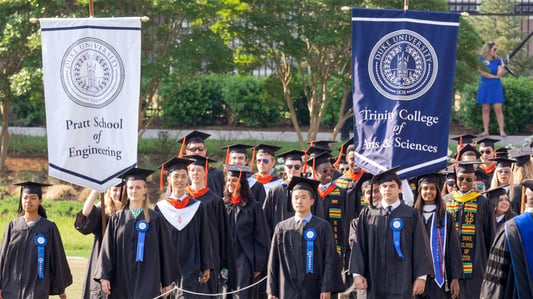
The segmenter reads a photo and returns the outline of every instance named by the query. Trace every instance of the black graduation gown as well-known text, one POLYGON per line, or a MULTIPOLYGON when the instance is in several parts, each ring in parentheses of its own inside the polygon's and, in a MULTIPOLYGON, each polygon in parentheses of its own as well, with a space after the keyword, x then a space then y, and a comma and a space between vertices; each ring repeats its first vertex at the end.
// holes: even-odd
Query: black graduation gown
POLYGON ((258 202, 259 202, 259 206, 262 207, 265 199, 266 197, 266 191, 263 185, 256 180, 254 176, 249 176, 251 177, 248 177, 249 188, 252 194, 254 199, 258 202))
POLYGON ((325 215, 324 219, 330 224, 333 231, 334 238, 336 242, 336 248, 340 259, 340 263, 347 265, 348 259, 344 260, 345 258, 346 248, 349 230, 349 222, 351 220, 346 212, 346 207, 345 203, 346 199, 346 189, 342 189, 337 186, 335 189, 323 198, 319 198, 323 206, 323 214, 325 215), (340 218, 336 218, 336 217, 340 211, 340 218))
MULTIPOLYGON (((514 213, 518 214, 517 215, 521 213, 520 209, 521 207, 521 203, 522 189, 520 185, 514 185, 513 187, 514 189, 512 198, 510 197, 509 198, 511 202, 511 207, 514 213)), ((508 194, 510 196, 510 191, 509 189, 508 194)))
POLYGON ((136 228, 137 221, 145 219, 143 211, 135 219, 128 206, 122 210, 115 213, 109 219, 103 239, 101 250, 98 260, 98 267, 95 278, 98 282, 104 279, 109 280, 111 285, 111 295, 107 298, 152 298, 161 295, 160 289, 169 285, 177 279, 178 274, 176 270, 177 264, 175 250, 169 236, 168 230, 162 216, 158 213, 150 209, 150 217, 149 228, 145 235, 144 254, 142 262, 136 262, 138 232, 136 228))
POLYGON ((207 187, 213 192, 222 198, 225 185, 225 173, 218 169, 213 167, 209 167, 207 177, 207 187))
POLYGON ((227 285, 229 290, 234 290, 236 287, 236 263, 232 245, 230 232, 229 228, 228 217, 223 200, 212 191, 209 191, 205 194, 195 199, 200 201, 205 207, 207 218, 209 223, 208 228, 212 246, 213 260, 213 270, 207 285, 207 291, 212 294, 215 293, 221 293, 222 289, 220 274, 221 269, 228 269, 227 285))
MULTIPOLYGON (((461 250, 459 245, 459 241, 453 218, 450 213, 446 213, 446 232, 445 261, 445 276, 449 287, 453 279, 459 279, 463 278, 463 270, 461 250)), ((428 298, 435 299, 440 298, 444 299, 451 298, 451 293, 445 291, 445 284, 440 288, 432 277, 426 280, 426 285, 424 293, 428 298)), ((431 236, 432 222, 433 215, 426 220, 422 218, 425 223, 425 228, 428 238, 431 236)), ((416 298, 422 298, 421 296, 416 298)))
POLYGON ((520 298, 533 298, 533 280, 527 267, 527 262, 524 250, 524 243, 521 238, 519 230, 514 219, 507 222, 507 240, 505 230, 501 230, 497 235, 492 245, 481 290, 481 298, 508 299, 518 298, 517 286, 520 292, 520 298), (511 262, 510 247, 513 253, 513 259, 511 262), (515 268, 513 271, 513 263, 515 268))
MULTIPOLYGON (((242 288, 248 286, 254 282, 254 272, 261 272, 266 271, 268 256, 270 238, 269 240, 268 230, 263 212, 259 204, 256 201, 252 200, 244 205, 242 203, 235 205, 230 203, 226 203, 226 207, 228 214, 229 225, 237 264, 238 288, 242 288)), ((253 289, 248 289, 238 293, 234 298, 241 298, 245 299, 252 298, 253 289)))
POLYGON ((500 232, 499 231, 504 229, 504 226, 505 222, 511 219, 517 215, 517 214, 511 210, 504 214, 504 216, 499 222, 496 218, 496 233, 500 232))
POLYGON ((93 245, 89 259, 86 273, 87 272, 82 291, 82 298, 86 299, 93 298, 100 298, 104 296, 101 288, 101 284, 93 279, 95 275, 97 267, 98 257, 101 248, 103 235, 102 228, 102 222, 101 207, 94 206, 91 212, 87 217, 80 211, 76 216, 74 227, 81 233, 85 235, 90 234, 94 235, 93 245))
POLYGON ((389 218, 387 217, 384 208, 364 208, 361 212, 357 223, 355 241, 351 253, 349 269, 351 273, 356 273, 365 277, 367 281, 367 299, 403 298, 411 299, 413 282, 420 276, 427 275, 427 279, 433 279, 433 269, 427 234, 424 231, 424 224, 417 211, 413 208, 409 207, 402 202, 397 208, 393 210, 389 218), (393 232, 389 225, 393 218, 401 218, 404 225, 400 233, 400 244, 404 259, 399 258, 393 244, 393 232))
POLYGON ((304 232, 311 227, 316 231, 317 236, 313 243, 313 273, 306 273, 306 263, 307 241, 299 234, 297 225, 294 216, 277 224, 271 244, 268 267, 267 293, 280 298, 292 298, 296 299, 319 298, 321 292, 329 292, 334 293, 342 290, 341 279, 341 269, 338 263, 337 254, 335 247, 335 243, 330 225, 324 220, 313 216, 310 222, 305 225, 304 232))
MULTIPOLYGON (((209 222, 207 218, 205 205, 200 204, 195 214, 188 224, 181 230, 179 230, 171 224, 172 222, 168 220, 163 212, 162 217, 167 221, 166 226, 169 230, 170 236, 176 251, 172 254, 178 257, 179 266, 173 265, 174 269, 179 269, 179 274, 177 280, 177 284, 179 287, 189 291, 198 292, 207 291, 206 284, 200 282, 199 279, 204 269, 214 269, 211 233, 209 229, 209 222)), ((201 297, 178 291, 178 298, 201 298, 201 297)), ((191 197, 185 208, 192 206, 197 201, 191 197)), ((155 208, 159 213, 161 209, 159 205, 164 204, 170 204, 165 201, 160 201, 155 208)))
POLYGON ((49 295, 58 295, 64 293, 66 287, 72 284, 72 276, 67 261, 59 232, 55 223, 41 217, 34 227, 28 227, 23 217, 19 217, 9 223, 4 235, 0 252, 0 288, 2 296, 6 299, 17 298, 48 298, 49 295), (38 252, 38 247, 34 244, 35 237, 39 234, 46 235, 47 243, 44 254, 44 279, 39 279, 37 266, 38 252))
MULTIPOLYGON (((477 196, 477 208, 475 224, 475 234, 472 273, 472 278, 464 278, 459 281, 460 285, 460 289, 459 298, 462 299, 478 298, 480 291, 490 248, 496 232, 495 217, 488 201, 484 196, 477 196)), ((462 226, 463 212, 464 205, 460 204, 461 208, 457 212, 456 219, 460 227, 462 226)), ((461 241, 460 231, 458 235, 461 241)))
MULTIPOLYGON (((287 183, 285 182, 271 189, 267 195, 263 205, 263 209, 269 231, 269 236, 272 237, 276 225, 280 222, 293 216, 294 216, 294 212, 292 208, 292 204, 288 196, 287 183)), ((313 215, 324 219, 323 201, 315 198, 315 202, 311 208, 311 212, 313 215)))

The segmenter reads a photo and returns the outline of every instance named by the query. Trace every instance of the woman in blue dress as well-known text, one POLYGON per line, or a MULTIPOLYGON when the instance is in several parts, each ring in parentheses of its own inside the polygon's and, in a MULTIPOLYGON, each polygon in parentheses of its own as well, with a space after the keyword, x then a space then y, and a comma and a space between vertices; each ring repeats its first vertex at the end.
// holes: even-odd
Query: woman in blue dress
POLYGON ((497 50, 495 42, 488 42, 483 46, 481 53, 480 61, 484 63, 486 67, 483 69, 479 69, 480 75, 480 81, 478 90, 477 101, 478 104, 482 104, 482 116, 484 131, 479 136, 489 136, 490 105, 493 104, 495 113, 497 120, 501 137, 506 137, 506 134, 504 130, 504 118, 502 109, 502 105, 504 101, 503 91, 500 79, 504 72, 504 63, 502 59, 497 57, 497 50))

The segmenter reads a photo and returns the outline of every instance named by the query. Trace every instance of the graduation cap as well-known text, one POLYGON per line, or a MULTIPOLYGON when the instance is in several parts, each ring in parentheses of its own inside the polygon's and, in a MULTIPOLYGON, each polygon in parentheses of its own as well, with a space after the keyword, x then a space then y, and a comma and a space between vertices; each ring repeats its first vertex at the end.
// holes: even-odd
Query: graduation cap
POLYGON ((234 144, 230 145, 227 145, 220 148, 222 149, 226 149, 226 155, 225 164, 229 164, 229 159, 230 153, 237 153, 247 155, 247 150, 253 147, 254 146, 243 144, 234 144))
POLYGON ((207 138, 211 136, 212 135, 203 132, 194 130, 182 138, 177 141, 182 144, 181 147, 179 157, 182 157, 183 153, 183 151, 186 145, 192 142, 204 143, 207 138))
POLYGON ((455 173, 455 168, 451 166, 447 166, 443 171, 444 176, 445 174, 446 179, 454 179, 454 181, 456 176, 455 173))
POLYGON ((483 137, 481 138, 476 140, 476 142, 479 146, 486 147, 492 147, 494 150, 494 144, 502 140, 494 138, 488 137, 483 137))
POLYGON ((516 159, 517 160, 516 165, 519 166, 524 166, 531 158, 532 153, 533 155, 533 151, 530 147, 525 147, 523 148, 509 150, 509 156, 516 159))
POLYGON ((474 171, 476 179, 476 180, 480 181, 484 181, 484 182, 488 180, 490 176, 482 169, 480 168, 476 168, 474 171))
POLYGON ((250 169, 246 166, 236 165, 232 165, 224 164, 224 167, 227 172, 229 176, 234 177, 238 177, 242 176, 242 174, 246 175, 249 173, 251 173, 250 169))
POLYGON ((325 152, 330 153, 333 151, 330 149, 327 150, 319 147, 311 146, 307 149, 307 151, 306 152, 309 157, 313 157, 321 154, 325 152))
POLYGON ((456 141, 459 145, 466 144, 470 144, 474 143, 474 139, 478 136, 477 135, 467 134, 462 134, 464 135, 459 135, 451 138, 451 139, 456 141))
POLYGON ((288 160, 301 161, 303 156, 306 154, 302 151, 298 150, 292 150, 276 155, 276 157, 281 158, 282 158, 286 161, 288 160))
POLYGON ((42 198, 42 188, 45 187, 51 186, 51 184, 34 182, 29 181, 25 181, 25 182, 16 183, 13 185, 20 186, 21 188, 21 196, 23 193, 32 194, 37 194, 40 199, 42 198))
POLYGON ((508 158, 509 154, 508 153, 508 149, 504 147, 500 148, 495 150, 496 154, 496 157, 508 158))
POLYGON ((510 185, 503 185, 498 187, 490 189, 482 193, 490 200, 491 199, 497 199, 502 195, 507 194, 507 190, 505 188, 509 186, 510 185))
POLYGON ((431 183, 435 184, 438 188, 439 190, 442 185, 442 182, 444 178, 444 174, 442 173, 428 173, 430 174, 425 174, 421 176, 419 176, 417 182, 417 186, 419 186, 424 183, 431 183))
POLYGON ((391 168, 373 176, 372 180, 372 184, 376 184, 374 183, 380 184, 394 180, 398 182, 400 182, 399 186, 401 186, 401 180, 397 174, 397 172, 400 168, 400 166, 396 166, 392 168, 391 168))
POLYGON ((476 156, 476 160, 480 158, 481 156, 481 155, 477 149, 473 146, 470 144, 466 144, 459 150, 458 155, 458 160, 461 160, 462 156, 472 154, 476 156))
POLYGON ((326 140, 313 140, 309 142, 306 143, 310 145, 309 149, 310 148, 314 148, 319 150, 331 152, 330 144, 333 143, 337 142, 336 141, 326 140))
POLYGON ((455 173, 475 173, 475 169, 474 165, 479 164, 481 163, 477 161, 458 161, 456 166, 455 169, 455 173))
POLYGON ((345 164, 347 163, 345 155, 341 155, 343 156, 331 157, 330 159, 330 163, 334 166, 332 167, 337 168, 339 164, 343 163, 345 164))
POLYGON ((532 192, 533 190, 533 179, 527 179, 523 180, 521 184, 522 184, 522 186, 527 188, 531 190, 532 192))
POLYGON ((293 176, 287 188, 289 192, 291 192, 295 190, 306 190, 310 192, 311 194, 315 194, 320 183, 319 181, 306 178, 303 177, 293 176))
POLYGON ((495 161, 496 163, 496 167, 511 167, 513 163, 517 162, 517 160, 511 159, 504 157, 497 157, 496 158, 492 158, 488 159, 491 161, 495 161))
POLYGON ((131 168, 125 172, 118 176, 119 179, 120 177, 123 181, 136 180, 140 180, 147 181, 147 177, 153 173, 155 171, 151 170, 134 167, 132 168, 131 168))
POLYGON ((272 145, 266 144, 259 144, 254 147, 255 153, 264 153, 269 154, 273 156, 275 156, 275 152, 282 148, 279 146, 272 145))
MULTIPOLYGON (((348 153, 348 149, 350 149, 350 151, 353 151, 355 149, 354 144, 354 138, 352 137, 344 143, 343 143, 339 149, 339 156, 338 156, 336 161, 334 162, 332 162, 335 169, 336 168, 337 168, 340 163, 342 163, 343 159, 342 161, 343 157, 345 159, 345 155, 348 153)), ((344 159, 344 163, 346 163, 346 162, 344 159)))
POLYGON ((183 169, 183 170, 187 170, 187 166, 194 162, 194 161, 190 159, 186 159, 177 157, 173 157, 162 164, 159 168, 161 169, 160 178, 160 190, 163 190, 164 185, 163 178, 165 171, 170 174, 171 172, 183 169))

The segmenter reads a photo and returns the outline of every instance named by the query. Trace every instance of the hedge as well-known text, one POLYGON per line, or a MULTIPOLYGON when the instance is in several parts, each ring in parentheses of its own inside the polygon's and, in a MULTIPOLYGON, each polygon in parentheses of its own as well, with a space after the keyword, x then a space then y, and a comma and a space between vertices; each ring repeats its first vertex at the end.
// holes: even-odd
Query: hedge
MULTIPOLYGON (((533 123, 533 81, 527 77, 506 77, 502 79, 505 101, 503 105, 503 109, 505 128, 506 134, 515 134, 525 129, 527 125, 533 123)), ((458 120, 463 126, 480 131, 483 131, 482 116, 482 106, 476 103, 478 84, 471 84, 466 85, 461 95, 459 109, 455 114, 458 120)), ((499 134, 499 130, 493 108, 491 106, 491 115, 489 129, 491 134, 499 134)))

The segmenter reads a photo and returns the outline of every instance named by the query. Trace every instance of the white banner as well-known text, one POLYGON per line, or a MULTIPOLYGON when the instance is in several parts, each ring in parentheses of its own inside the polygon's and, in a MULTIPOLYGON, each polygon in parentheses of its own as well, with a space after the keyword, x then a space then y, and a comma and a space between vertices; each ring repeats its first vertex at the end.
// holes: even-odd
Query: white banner
POLYGON ((42 35, 43 72, 46 109, 49 169, 50 176, 88 188, 92 188, 101 192, 119 182, 116 176, 137 164, 138 115, 140 80, 141 22, 140 18, 112 18, 52 19, 40 19, 42 35))

